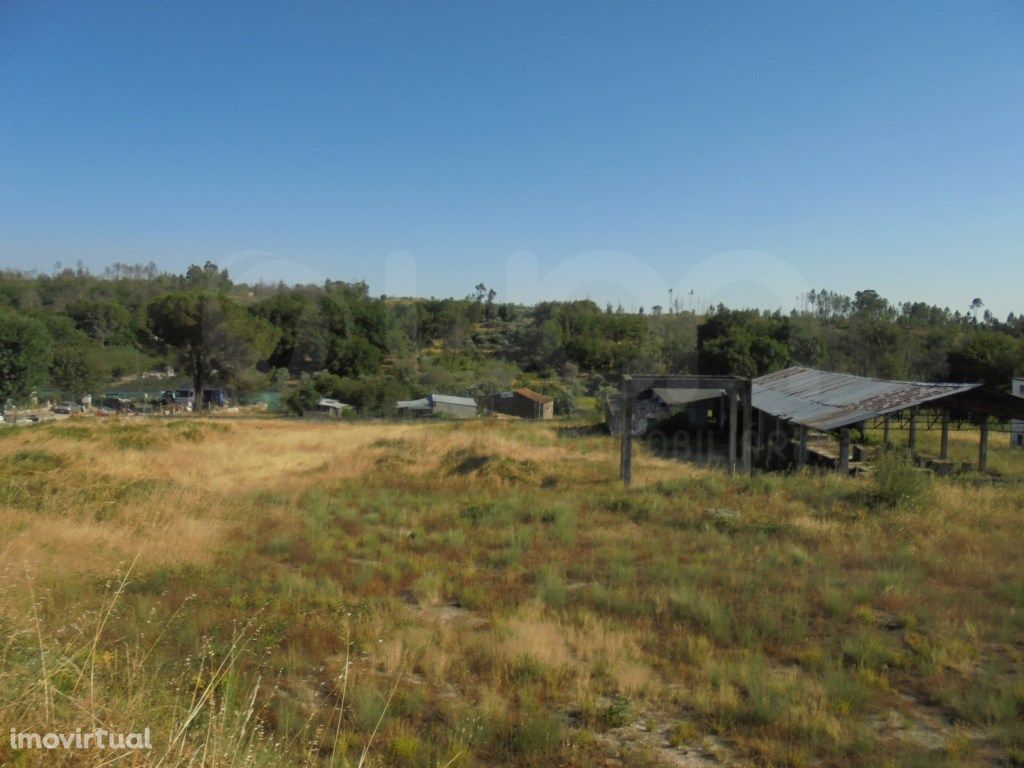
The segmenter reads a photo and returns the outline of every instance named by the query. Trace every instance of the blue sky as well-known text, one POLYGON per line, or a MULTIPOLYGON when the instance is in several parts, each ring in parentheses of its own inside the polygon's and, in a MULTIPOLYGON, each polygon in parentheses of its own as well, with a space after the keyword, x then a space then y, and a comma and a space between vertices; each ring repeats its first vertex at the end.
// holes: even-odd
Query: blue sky
POLYGON ((482 281, 515 300, 582 296, 634 306, 666 303, 669 288, 681 302, 790 306, 806 288, 875 289, 894 299, 921 299, 962 309, 977 295, 998 314, 1024 311, 1024 9, 1020 2, 842 3, 602 3, 85 3, 0 2, 0 266, 49 270, 56 261, 99 269, 113 261, 152 261, 172 272, 209 259, 248 279, 366 279, 376 294, 464 295, 482 281))

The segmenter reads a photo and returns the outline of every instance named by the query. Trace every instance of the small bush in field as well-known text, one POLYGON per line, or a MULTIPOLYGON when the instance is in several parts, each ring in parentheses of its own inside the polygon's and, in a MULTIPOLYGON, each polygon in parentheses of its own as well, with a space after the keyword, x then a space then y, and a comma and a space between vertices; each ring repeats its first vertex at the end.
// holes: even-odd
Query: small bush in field
POLYGON ((629 701, 626 697, 619 694, 614 697, 610 704, 601 711, 598 718, 599 725, 607 729, 622 727, 630 724, 634 721, 635 717, 631 709, 629 701))
POLYGON ((673 725, 669 730, 666 738, 671 746, 676 748, 685 747, 699 738, 700 734, 696 726, 688 720, 684 720, 673 725))
POLYGON ((411 768, 428 764, 426 758, 429 753, 422 741, 417 736, 410 734, 403 734, 395 737, 391 742, 388 749, 391 765, 398 767, 406 767, 411 768))
POLYGON ((881 506, 905 509, 919 509, 926 503, 930 488, 929 478, 926 473, 915 468, 907 454, 893 451, 888 451, 881 454, 875 465, 875 500, 881 506))
POLYGON ((567 601, 567 591, 565 583, 560 574, 550 567, 546 567, 541 571, 538 588, 538 593, 542 601, 550 608, 558 609, 564 607, 567 601))

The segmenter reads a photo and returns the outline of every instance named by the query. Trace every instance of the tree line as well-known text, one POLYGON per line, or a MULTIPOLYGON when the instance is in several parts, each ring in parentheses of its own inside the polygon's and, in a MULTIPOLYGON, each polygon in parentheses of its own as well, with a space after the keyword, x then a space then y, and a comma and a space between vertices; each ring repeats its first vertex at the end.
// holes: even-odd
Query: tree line
POLYGON ((152 265, 115 264, 100 275, 64 267, 52 274, 0 271, 0 402, 24 397, 33 388, 49 387, 73 396, 101 391, 109 383, 164 364, 186 372, 196 393, 217 385, 241 399, 269 389, 279 390, 296 412, 325 396, 344 400, 369 413, 390 413, 396 400, 436 392, 476 396, 524 385, 554 395, 558 412, 571 412, 582 395, 606 392, 623 372, 732 374, 752 377, 794 364, 896 379, 978 381, 1004 388, 1013 376, 1024 372, 1024 315, 997 319, 976 298, 959 311, 919 302, 896 304, 869 289, 847 296, 825 290, 808 292, 802 308, 786 313, 718 306, 704 312, 627 311, 587 300, 545 302, 532 306, 500 301, 497 292, 481 283, 461 299, 371 296, 366 283, 335 281, 301 286, 235 284, 227 271, 209 262, 178 275, 161 273, 152 265))

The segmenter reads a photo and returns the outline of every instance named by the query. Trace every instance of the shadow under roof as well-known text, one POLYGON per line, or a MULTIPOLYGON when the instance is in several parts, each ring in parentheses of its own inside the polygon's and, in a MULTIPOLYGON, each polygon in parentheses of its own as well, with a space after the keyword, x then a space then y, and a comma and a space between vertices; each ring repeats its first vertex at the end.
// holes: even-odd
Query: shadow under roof
POLYGON ((716 388, 653 388, 651 391, 668 406, 679 406, 711 399, 715 399, 726 394, 724 389, 716 388))

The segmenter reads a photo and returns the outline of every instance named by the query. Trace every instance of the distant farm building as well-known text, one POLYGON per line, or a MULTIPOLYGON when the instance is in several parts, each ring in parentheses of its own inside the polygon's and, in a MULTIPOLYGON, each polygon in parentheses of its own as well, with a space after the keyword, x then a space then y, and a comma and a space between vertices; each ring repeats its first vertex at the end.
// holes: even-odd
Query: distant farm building
POLYGON ((1013 444, 1024 446, 1024 379, 1015 380, 1013 394, 976 383, 940 383, 885 380, 797 367, 792 367, 751 380, 728 377, 655 375, 625 375, 621 394, 606 398, 606 419, 611 433, 621 436, 621 476, 628 485, 631 479, 632 440, 641 437, 651 450, 663 455, 712 463, 723 461, 732 473, 741 467, 745 474, 757 466, 780 469, 818 465, 846 473, 858 471, 878 446, 866 445, 865 429, 879 429, 884 446, 893 446, 892 433, 899 429, 906 433, 905 444, 917 465, 942 475, 974 468, 987 472, 989 435, 993 422, 1010 423, 1013 444), (977 464, 951 460, 949 431, 969 423, 978 433, 977 464), (919 453, 918 433, 933 429, 941 430, 937 457, 919 453))
POLYGON ((510 391, 486 396, 482 398, 481 405, 485 411, 528 419, 553 419, 553 412, 554 398, 543 395, 527 388, 519 388, 510 391))
POLYGON ((442 416, 452 418, 474 418, 477 414, 477 402, 471 398, 437 394, 432 394, 417 400, 398 401, 395 406, 400 416, 411 417, 442 416))
POLYGON ((346 411, 354 411, 354 407, 350 405, 334 399, 326 398, 319 400, 315 408, 311 409, 307 409, 303 411, 303 418, 322 419, 330 419, 341 418, 346 411))
MULTIPOLYGON (((1011 445, 1019 447, 1024 447, 1024 420, 1016 419, 1011 422, 1011 445)), ((1024 378, 1013 380, 1012 384, 1011 393, 1019 397, 1024 398, 1024 378)))

